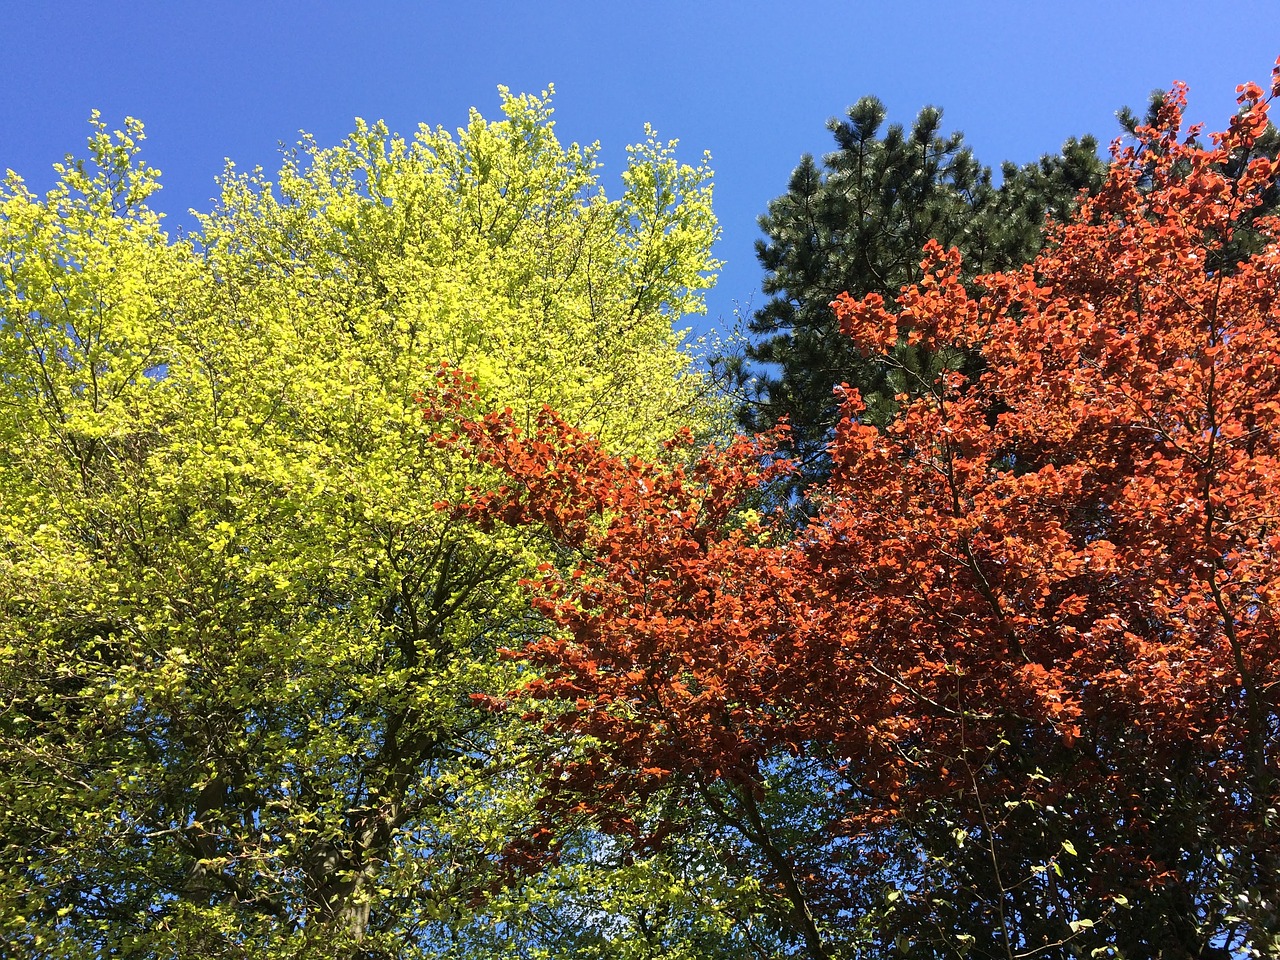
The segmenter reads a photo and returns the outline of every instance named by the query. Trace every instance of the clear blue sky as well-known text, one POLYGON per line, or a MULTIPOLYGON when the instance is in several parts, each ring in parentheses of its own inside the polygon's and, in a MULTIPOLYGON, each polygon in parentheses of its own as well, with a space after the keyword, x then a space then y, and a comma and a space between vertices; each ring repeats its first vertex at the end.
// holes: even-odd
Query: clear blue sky
POLYGON ((558 133, 565 140, 600 141, 609 177, 649 120, 663 137, 678 138, 689 161, 710 149, 717 174, 716 207, 724 234, 717 253, 726 263, 703 326, 729 326, 736 304, 760 303, 756 218, 784 186, 801 153, 828 150, 824 121, 867 93, 883 98, 894 121, 909 122, 924 103, 942 106, 948 129, 962 129, 984 164, 1032 160, 1072 135, 1093 132, 1106 142, 1118 131, 1112 115, 1122 105, 1144 106, 1149 91, 1184 79, 1191 87, 1192 115, 1217 129, 1231 112, 1237 82, 1265 79, 1280 49, 1280 12, 1210 0, 1162 2, 1012 0, 853 2, 739 0, 380 2, 269 0, 226 2, 0 2, 0 168, 15 168, 36 189, 49 185, 51 163, 83 148, 89 112, 96 107, 113 127, 132 114, 148 125, 147 158, 164 172, 157 206, 170 214, 170 226, 189 222, 187 208, 206 208, 225 157, 275 170, 277 146, 307 129, 324 145, 342 139, 355 116, 385 119, 394 130, 411 131, 421 122, 457 127, 473 104, 489 117, 497 114, 497 84, 524 92, 555 83, 558 133))

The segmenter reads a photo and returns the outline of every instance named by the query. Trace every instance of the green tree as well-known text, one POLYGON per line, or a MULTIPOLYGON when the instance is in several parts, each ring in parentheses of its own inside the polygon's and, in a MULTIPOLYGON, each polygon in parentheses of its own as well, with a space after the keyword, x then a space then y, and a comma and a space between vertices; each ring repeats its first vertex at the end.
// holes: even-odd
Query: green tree
POLYGON ((920 280, 920 252, 930 238, 961 249, 968 277, 1021 265, 1037 253, 1046 216, 1063 221, 1081 190, 1097 189, 1106 173, 1094 138, 1069 139, 1059 153, 1021 167, 1005 163, 1000 186, 995 186, 990 169, 980 165, 960 133, 942 134, 942 110, 926 106, 908 131, 896 123, 884 128, 886 110, 880 100, 866 96, 828 124, 837 147, 819 163, 810 155, 803 156, 783 195, 771 201, 759 224, 766 237, 757 241, 757 256, 766 273, 762 289, 769 298, 748 325, 756 338, 745 350, 753 381, 739 409, 740 421, 749 429, 769 428, 786 417, 793 431, 791 453, 800 461, 799 486, 825 476, 829 468, 825 450, 838 417, 839 401, 832 388, 844 381, 860 389, 868 405, 867 420, 885 423, 897 408, 895 395, 915 392, 916 382, 928 382, 943 366, 960 367, 971 360, 955 350, 930 355, 903 344, 893 352, 891 365, 861 354, 858 345, 841 335, 829 304, 843 291, 859 296, 876 292, 891 301, 902 287, 920 280))
POLYGON ((228 169, 217 205, 190 239, 171 240, 148 205, 158 174, 138 159, 141 124, 111 133, 95 118, 88 160, 67 160, 51 193, 39 198, 11 173, 0 192, 0 853, 0 939, 16 957, 227 956, 603 955, 635 916, 664 909, 683 938, 726 926, 654 863, 632 863, 607 900, 587 898, 588 876, 622 861, 583 824, 576 860, 526 881, 502 872, 495 857, 537 819, 522 781, 543 743, 516 718, 487 712, 472 699, 518 686, 523 674, 495 653, 540 633, 517 581, 554 555, 546 544, 461 522, 432 506, 487 480, 486 468, 435 444, 419 400, 452 389, 440 364, 472 371, 484 403, 510 407, 521 419, 552 403, 614 450, 653 453, 679 422, 710 425, 720 412, 671 325, 700 307, 715 268, 708 167, 682 165, 652 133, 629 153, 620 200, 602 193, 595 150, 557 142, 546 97, 503 95, 503 120, 472 119, 454 135, 424 126, 409 140, 364 123, 333 149, 303 140, 273 181, 228 169))

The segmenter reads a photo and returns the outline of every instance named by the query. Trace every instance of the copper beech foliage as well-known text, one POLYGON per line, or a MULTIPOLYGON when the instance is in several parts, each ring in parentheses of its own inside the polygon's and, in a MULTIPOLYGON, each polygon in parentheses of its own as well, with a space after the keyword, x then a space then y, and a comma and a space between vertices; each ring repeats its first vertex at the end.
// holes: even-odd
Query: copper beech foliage
POLYGON ((522 695, 568 701, 566 711, 545 713, 589 745, 551 766, 547 789, 627 831, 640 801, 683 777, 760 794, 778 751, 831 757, 831 780, 855 798, 829 831, 855 837, 909 819, 944 799, 1000 860, 1004 812, 1017 803, 1066 814, 1059 837, 1091 859, 1099 894, 1136 895, 1172 880, 1191 841, 1159 836, 1177 799, 1158 784, 1195 781, 1196 844, 1219 852, 1244 889, 1275 884, 1280 675, 1280 222, 1258 222, 1263 248, 1228 271, 1207 268, 1277 171, 1272 161, 1247 155, 1266 125, 1271 92, 1246 84, 1230 128, 1201 145, 1195 128, 1180 133, 1185 91, 1177 86, 1136 146, 1115 147, 1107 183, 1023 270, 980 278, 976 292, 961 285, 959 255, 932 244, 924 250, 925 279, 888 306, 877 296, 833 303, 844 332, 869 354, 884 354, 899 341, 980 351, 984 371, 973 380, 945 372, 885 430, 860 424, 857 392, 844 390, 844 418, 830 447, 835 469, 813 521, 797 533, 777 530, 743 505, 786 464, 766 465, 777 436, 743 439, 675 466, 613 456, 548 410, 523 432, 506 412, 464 422, 446 438, 497 470, 501 484, 454 508, 484 522, 541 526, 568 549, 563 568, 546 567, 531 591, 555 629, 517 654, 539 670, 522 695), (1227 178, 1224 165, 1244 159, 1245 173, 1227 178))

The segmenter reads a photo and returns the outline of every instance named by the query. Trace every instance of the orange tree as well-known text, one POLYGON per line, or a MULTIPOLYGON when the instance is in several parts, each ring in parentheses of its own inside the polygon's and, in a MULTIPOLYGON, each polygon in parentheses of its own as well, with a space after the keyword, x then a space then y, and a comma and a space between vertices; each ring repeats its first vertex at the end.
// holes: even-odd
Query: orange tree
MULTIPOLYGON (((1107 181, 1028 267, 963 286, 958 253, 927 246, 921 283, 904 289, 891 309, 877 295, 833 304, 843 329, 865 352, 885 355, 897 343, 979 350, 981 374, 946 372, 916 386, 900 417, 883 429, 860 422, 861 398, 849 388, 830 454, 835 468, 810 525, 789 533, 747 508, 753 489, 787 466, 762 456, 778 438, 743 439, 673 467, 614 457, 549 411, 525 433, 503 412, 440 433, 497 471, 502 484, 453 507, 483 522, 541 526, 565 548, 530 586, 556 632, 512 654, 537 668, 519 696, 576 747, 547 753, 543 802, 551 827, 558 811, 593 812, 605 828, 647 846, 669 842, 671 800, 698 805, 738 842, 741 869, 753 869, 781 934, 779 950, 813 956, 1196 956, 1270 954, 1280 948, 1280 838, 1276 826, 1280 741, 1280 303, 1280 220, 1257 219, 1252 254, 1223 267, 1241 217, 1276 180, 1276 164, 1252 153, 1280 84, 1279 64, 1270 91, 1246 84, 1230 128, 1201 147, 1197 130, 1181 131, 1184 90, 1175 88, 1136 146, 1115 150, 1107 181)), ((518 850, 524 859, 556 855, 553 828, 518 850)))

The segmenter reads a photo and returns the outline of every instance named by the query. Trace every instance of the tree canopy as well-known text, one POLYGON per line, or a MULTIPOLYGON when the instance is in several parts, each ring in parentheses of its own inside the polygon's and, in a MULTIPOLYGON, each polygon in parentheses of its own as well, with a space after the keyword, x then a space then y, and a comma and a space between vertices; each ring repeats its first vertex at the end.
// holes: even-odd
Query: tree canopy
POLYGON ((1197 129, 1182 130, 1183 89, 1175 87, 1133 145, 1116 149, 1105 181, 1026 267, 968 280, 960 251, 929 242, 916 281, 888 305, 882 295, 840 296, 834 309, 846 337, 890 366, 895 345, 974 352, 982 362, 968 369, 907 370, 918 386, 891 423, 876 425, 856 388, 842 389, 841 418, 827 449, 833 468, 810 521, 797 533, 750 508, 752 490, 792 464, 767 461, 775 436, 708 449, 693 466, 615 456, 548 411, 525 433, 508 412, 462 422, 449 440, 505 472, 508 484, 458 501, 457 515, 543 530, 581 553, 567 569, 546 567, 533 585, 538 607, 559 629, 519 651, 542 674, 517 692, 549 729, 572 731, 587 747, 550 765, 542 786, 547 811, 592 809, 614 833, 659 845, 681 825, 649 816, 655 798, 701 804, 753 857, 782 954, 813 957, 1264 956, 1276 953, 1280 698, 1275 515, 1280 512, 1280 219, 1249 217, 1274 189, 1280 166, 1259 147, 1280 82, 1279 62, 1269 92, 1246 84, 1228 130, 1201 143, 1197 129), (1254 249, 1224 269, 1247 228, 1254 249))
POLYGON ((868 99, 834 127, 840 149, 771 206, 762 253, 780 295, 760 313, 783 376, 765 384, 759 434, 732 437, 729 401, 683 350, 678 326, 714 278, 710 169, 685 164, 651 131, 630 152, 616 200, 605 196, 595 149, 557 141, 548 96, 502 96, 502 118, 402 137, 363 121, 336 147, 301 141, 274 176, 229 168, 192 234, 170 237, 148 204, 160 180, 140 157, 141 124, 112 132, 95 115, 87 157, 67 159, 44 197, 10 173, 0 193, 0 956, 32 957, 541 958, 1197 958, 1280 953, 1280 632, 1274 611, 1280 503, 1280 165, 1267 109, 1280 91, 1280 61, 1269 92, 1247 84, 1226 133, 1183 129, 1184 90, 1161 97, 1103 169, 1089 140, 993 182, 929 109, 908 135, 868 99), (813 404, 789 431, 780 401, 813 404), (805 518, 788 509, 803 482, 805 518))
MULTIPOLYGON (((1002 163, 998 185, 957 132, 943 136, 941 109, 924 107, 909 131, 894 123, 885 128, 886 109, 879 99, 866 96, 828 124, 837 148, 818 161, 806 154, 793 173, 786 192, 770 202, 759 222, 765 237, 756 244, 767 302, 750 318, 749 331, 756 336, 726 366, 739 382, 738 420, 746 429, 760 430, 786 421, 792 430, 785 447, 799 467, 786 489, 793 495, 827 476, 832 465, 825 452, 841 413, 834 387, 846 382, 858 388, 867 406, 863 419, 883 425, 898 412, 900 395, 910 396, 943 367, 965 370, 980 359, 949 346, 934 354, 904 341, 889 346, 893 363, 861 353, 847 337, 841 337, 829 304, 840 294, 879 295, 892 303, 902 287, 921 280, 919 252, 929 239, 960 250, 965 283, 984 273, 1017 268, 1031 261, 1041 248, 1047 222, 1066 223, 1081 196, 1098 190, 1107 170, 1093 136, 1067 138, 1060 151, 1029 164, 1002 163)), ((1254 219, 1280 211, 1280 189, 1265 190, 1256 208, 1244 212, 1234 240, 1219 255, 1227 267, 1255 249, 1259 239, 1250 226, 1254 219)), ((1123 107, 1116 116, 1129 136, 1157 122, 1166 92, 1154 91, 1143 116, 1123 107)), ((1275 158, 1280 152, 1280 135, 1272 125, 1260 135, 1254 151, 1275 158)), ((1236 176, 1234 161, 1227 160, 1225 171, 1236 176)))
POLYGON ((542 633, 516 582, 546 557, 547 544, 449 519, 432 505, 482 480, 476 466, 434 446, 419 401, 449 389, 441 364, 472 370, 478 397, 526 417, 550 403, 612 450, 651 454, 679 424, 711 424, 717 404, 672 331, 714 277, 710 170, 682 164, 653 133, 630 151, 619 199, 603 194, 595 149, 558 143, 546 97, 504 95, 502 120, 475 115, 455 134, 423 126, 410 140, 363 122, 336 148, 303 140, 274 178, 227 169, 217 203, 190 237, 168 238, 147 202, 159 180, 139 155, 140 123, 112 133, 95 117, 89 155, 58 166, 59 183, 41 198, 10 174, 0 198, 0 730, 0 941, 24 957, 312 956, 521 955, 554 940, 559 956, 601 932, 571 922, 597 906, 568 867, 507 894, 493 859, 531 816, 518 722, 477 707, 471 695, 509 688, 519 673, 494 653, 542 633))

